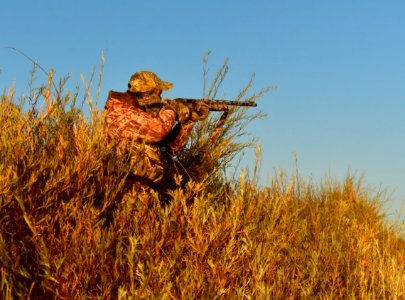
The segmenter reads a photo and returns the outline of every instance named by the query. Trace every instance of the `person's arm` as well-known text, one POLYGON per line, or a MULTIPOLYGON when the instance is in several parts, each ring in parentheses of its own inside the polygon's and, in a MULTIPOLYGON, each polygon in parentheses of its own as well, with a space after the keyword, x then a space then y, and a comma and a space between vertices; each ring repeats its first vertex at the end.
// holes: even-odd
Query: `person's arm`
POLYGON ((139 108, 115 99, 108 99, 106 107, 108 111, 106 117, 106 121, 109 134, 113 136, 130 139, 141 142, 154 143, 163 139, 172 129, 175 123, 176 115, 175 111, 169 107, 163 107, 157 116, 153 116, 150 114, 145 112, 139 108))
POLYGON ((183 124, 180 124, 179 127, 180 127, 177 134, 174 139, 170 141, 169 146, 172 153, 173 154, 174 154, 180 150, 186 144, 195 123, 190 120, 183 124))

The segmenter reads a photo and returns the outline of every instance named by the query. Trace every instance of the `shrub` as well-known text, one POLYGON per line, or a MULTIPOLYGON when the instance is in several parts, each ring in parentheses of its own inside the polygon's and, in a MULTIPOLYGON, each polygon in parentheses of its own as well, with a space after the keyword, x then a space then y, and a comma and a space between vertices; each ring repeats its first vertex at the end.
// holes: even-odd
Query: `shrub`
MULTIPOLYGON (((405 285, 403 228, 389 224, 381 213, 381 194, 374 195, 351 175, 342 183, 327 179, 319 185, 305 182, 295 174, 288 179, 282 172, 274 176, 268 187, 258 184, 257 165, 251 177, 245 169, 238 178, 228 179, 221 172, 242 149, 255 144, 254 140, 238 142, 237 138, 245 136, 245 125, 260 115, 234 110, 213 144, 208 141, 214 129, 215 117, 198 125, 188 146, 177 158, 184 164, 197 154, 203 157, 202 173, 195 171, 184 186, 177 175, 177 187, 171 191, 172 201, 166 205, 159 203, 157 193, 140 193, 137 199, 129 204, 121 201, 123 184, 129 169, 126 159, 115 154, 114 144, 108 142, 103 133, 103 114, 89 103, 89 116, 76 106, 78 91, 73 94, 64 89, 65 78, 55 87, 51 72, 48 84, 38 89, 32 89, 28 100, 16 103, 12 89, 3 93, 0 103, 0 257, 0 292, 4 299, 21 298, 109 299, 168 298, 194 299, 233 298, 375 298, 399 299, 405 297, 405 285)), ((217 75, 208 95, 214 97, 227 71, 227 61, 217 75)), ((244 98, 250 84, 240 92, 240 99, 244 98)), ((89 99, 90 81, 83 102, 89 99)), ((263 95, 263 91, 246 99, 255 99, 263 95)))

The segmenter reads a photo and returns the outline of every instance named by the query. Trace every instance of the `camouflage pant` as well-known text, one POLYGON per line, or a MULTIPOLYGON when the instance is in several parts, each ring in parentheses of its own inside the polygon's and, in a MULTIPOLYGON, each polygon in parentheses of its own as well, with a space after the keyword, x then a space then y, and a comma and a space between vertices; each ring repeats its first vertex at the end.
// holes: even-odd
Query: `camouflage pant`
POLYGON ((131 166, 130 173, 127 179, 126 186, 127 193, 124 195, 124 199, 132 199, 136 198, 137 194, 145 192, 150 192, 150 190, 158 190, 164 175, 164 167, 160 155, 160 150, 156 146, 144 144, 134 146, 137 148, 131 150, 131 161, 130 159, 131 166))
POLYGON ((129 176, 136 178, 143 179, 145 183, 149 183, 152 185, 159 185, 163 177, 164 169, 161 161, 155 159, 148 156, 141 157, 131 157, 131 165, 133 166, 131 170, 132 176, 129 176))

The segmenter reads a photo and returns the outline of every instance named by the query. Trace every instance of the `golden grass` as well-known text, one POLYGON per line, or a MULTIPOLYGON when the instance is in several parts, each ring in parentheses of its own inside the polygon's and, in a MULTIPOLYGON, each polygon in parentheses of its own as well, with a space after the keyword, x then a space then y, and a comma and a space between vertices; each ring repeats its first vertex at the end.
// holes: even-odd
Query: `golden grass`
MULTIPOLYGON (((294 174, 289 178, 281 172, 273 176, 270 183, 264 187, 258 184, 257 168, 250 176, 246 170, 238 178, 230 180, 220 175, 218 166, 208 170, 204 179, 176 187, 171 193, 173 200, 164 206, 156 193, 141 194, 131 203, 122 202, 122 185, 128 168, 125 158, 116 156, 113 145, 107 141, 103 133, 103 115, 92 106, 89 118, 75 106, 77 94, 66 93, 61 87, 57 92, 50 85, 32 91, 29 109, 24 102, 16 104, 12 90, 2 93, 0 105, 0 293, 4 299, 26 298, 37 299, 155 299, 271 299, 275 298, 308 299, 405 299, 405 244, 402 224, 390 224, 381 212, 382 196, 364 188, 360 180, 348 175, 344 183, 327 178, 321 183, 306 182, 294 174)), ((235 151, 240 151, 230 124, 221 142, 233 143, 235 151)), ((216 146, 218 160, 227 155, 233 158, 233 152, 220 152, 220 144, 216 146)), ((201 141, 193 140, 188 149, 192 149, 201 141)))

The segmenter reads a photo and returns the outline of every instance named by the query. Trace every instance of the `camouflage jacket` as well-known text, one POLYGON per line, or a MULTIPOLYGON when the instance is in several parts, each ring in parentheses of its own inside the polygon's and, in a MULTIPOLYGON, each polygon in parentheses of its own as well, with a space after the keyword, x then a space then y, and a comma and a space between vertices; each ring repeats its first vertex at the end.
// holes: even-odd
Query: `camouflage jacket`
MULTIPOLYGON (((152 147, 160 152, 157 143, 167 136, 172 130, 176 122, 176 113, 173 108, 164 105, 157 113, 150 113, 143 110, 137 97, 128 93, 110 91, 105 107, 107 114, 105 119, 107 128, 108 135, 112 137, 119 138, 129 141, 143 143, 152 147)), ((167 146, 173 154, 174 154, 185 145, 195 122, 190 121, 181 125, 180 130, 167 146)))

